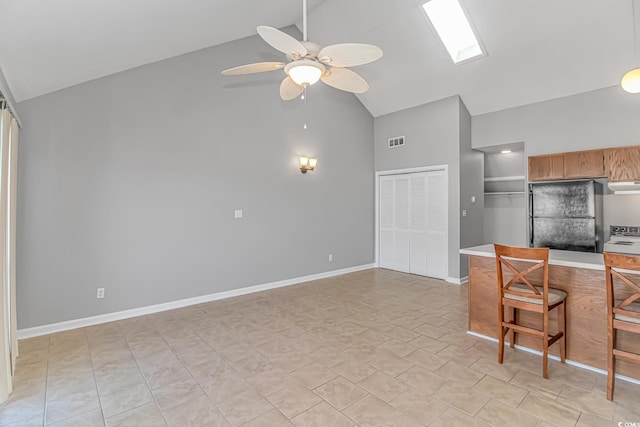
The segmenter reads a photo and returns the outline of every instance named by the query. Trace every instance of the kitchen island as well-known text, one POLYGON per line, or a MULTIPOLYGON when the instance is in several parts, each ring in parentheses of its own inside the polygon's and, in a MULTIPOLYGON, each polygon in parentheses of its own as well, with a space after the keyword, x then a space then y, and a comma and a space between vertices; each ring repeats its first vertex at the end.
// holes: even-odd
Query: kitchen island
MULTIPOLYGON (((606 283, 603 258, 601 254, 554 250, 550 250, 549 259, 549 286, 566 292, 566 332, 567 336, 566 349, 566 357, 570 361, 603 370, 607 369, 607 330, 606 283)), ((460 254, 469 255, 469 289, 468 330, 473 333, 497 339, 498 333, 498 287, 497 283, 495 254, 493 245, 481 245, 460 250, 460 254)), ((618 347, 640 354, 640 341, 637 336, 619 331, 618 336, 618 347)), ((621 360, 617 360, 617 374, 640 380, 640 366, 621 360)), ((531 349, 541 351, 541 341, 525 334, 516 334, 516 344, 531 349)), ((533 313, 521 312, 519 323, 541 329, 542 317, 533 313)), ((551 334, 556 333, 557 317, 557 309, 550 313, 551 334)), ((535 284, 542 284, 542 268, 531 276, 535 284)), ((559 346, 555 345, 550 348, 550 354, 558 355, 559 346)), ((621 292, 615 299, 621 299, 630 294, 621 292)), ((512 273, 505 271, 505 280, 510 280, 512 273)))

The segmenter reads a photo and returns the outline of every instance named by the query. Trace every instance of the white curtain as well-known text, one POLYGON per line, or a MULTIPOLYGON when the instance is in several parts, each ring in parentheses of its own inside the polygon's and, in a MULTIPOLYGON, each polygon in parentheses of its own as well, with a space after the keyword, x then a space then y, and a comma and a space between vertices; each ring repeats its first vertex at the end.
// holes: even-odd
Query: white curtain
POLYGON ((0 121, 0 277, 0 391, 0 402, 6 400, 12 390, 12 377, 15 366, 15 361, 18 351, 16 324, 15 285, 15 237, 17 166, 18 138, 18 126, 16 121, 9 110, 5 108, 1 110, 0 121))
POLYGON ((9 297, 11 349, 10 348, 11 356, 12 374, 15 369, 15 364, 18 354, 17 324, 16 303, 16 210, 18 155, 18 146, 19 126, 16 119, 12 117, 10 136, 9 175, 8 222, 7 227, 8 239, 8 266, 9 270, 7 276, 9 283, 9 297))

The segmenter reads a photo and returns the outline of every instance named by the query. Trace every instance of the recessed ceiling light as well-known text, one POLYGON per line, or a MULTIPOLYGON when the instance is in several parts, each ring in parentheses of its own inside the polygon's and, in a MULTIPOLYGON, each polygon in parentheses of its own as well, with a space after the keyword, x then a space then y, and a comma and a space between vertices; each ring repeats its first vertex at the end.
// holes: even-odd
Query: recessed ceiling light
POLYGON ((439 37, 445 46, 454 63, 458 63, 484 54, 479 42, 458 0, 430 0, 422 5, 423 9, 439 37))
POLYGON ((502 149, 501 154, 506 154, 511 153, 511 150, 503 150, 502 149))

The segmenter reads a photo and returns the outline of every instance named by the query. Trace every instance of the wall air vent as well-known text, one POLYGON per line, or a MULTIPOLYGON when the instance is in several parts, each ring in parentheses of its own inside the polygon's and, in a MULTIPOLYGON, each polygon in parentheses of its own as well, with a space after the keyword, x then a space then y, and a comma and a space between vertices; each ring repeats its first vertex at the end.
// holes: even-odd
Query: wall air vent
POLYGON ((395 148, 400 147, 405 145, 405 137, 403 136, 398 136, 400 137, 396 137, 388 139, 388 148, 395 148))

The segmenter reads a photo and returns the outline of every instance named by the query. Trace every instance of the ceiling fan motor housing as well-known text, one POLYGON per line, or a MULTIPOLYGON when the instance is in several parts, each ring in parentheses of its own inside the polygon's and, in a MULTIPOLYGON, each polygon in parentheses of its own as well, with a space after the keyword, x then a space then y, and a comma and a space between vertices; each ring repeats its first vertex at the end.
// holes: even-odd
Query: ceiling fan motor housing
MULTIPOLYGON (((313 42, 307 41, 299 41, 307 50, 307 54, 304 58, 316 59, 318 54, 323 47, 318 44, 313 42)), ((286 58, 290 61, 293 61, 298 59, 302 59, 302 58, 293 54, 286 54, 286 58)))

